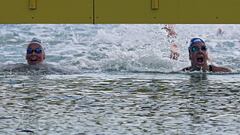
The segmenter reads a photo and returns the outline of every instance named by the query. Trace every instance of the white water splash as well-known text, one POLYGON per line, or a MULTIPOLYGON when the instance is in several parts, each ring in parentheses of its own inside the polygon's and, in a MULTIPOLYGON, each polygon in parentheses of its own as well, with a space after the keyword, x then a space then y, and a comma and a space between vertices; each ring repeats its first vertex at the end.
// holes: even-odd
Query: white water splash
POLYGON ((40 38, 43 42, 47 57, 46 62, 58 66, 71 68, 75 70, 110 71, 132 71, 143 72, 147 71, 166 72, 177 71, 184 67, 190 65, 188 57, 187 44, 188 40, 193 37, 200 37, 205 40, 209 49, 209 53, 212 63, 223 66, 229 67, 236 71, 240 71, 240 44, 239 40, 240 30, 240 25, 175 25, 175 28, 178 35, 176 41, 180 49, 180 56, 178 61, 169 59, 170 52, 169 48, 170 46, 165 31, 161 29, 164 26, 159 24, 149 25, 72 25, 68 24, 56 25, 36 25, 30 24, 32 25, 1 25, 0 34, 0 62, 5 64, 10 63, 25 63, 25 49, 28 42, 34 37, 40 38), (221 36, 215 36, 218 28, 223 29, 225 33, 221 36))

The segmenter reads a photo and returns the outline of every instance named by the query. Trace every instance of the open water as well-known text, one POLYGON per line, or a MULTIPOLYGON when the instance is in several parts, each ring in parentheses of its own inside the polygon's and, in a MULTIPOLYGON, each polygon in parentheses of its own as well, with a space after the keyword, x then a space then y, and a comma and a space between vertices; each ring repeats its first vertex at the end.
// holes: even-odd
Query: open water
POLYGON ((170 44, 165 31, 161 29, 164 25, 55 25, 34 25, 0 25, 0 98, 0 134, 5 135, 124 135, 157 135, 161 134, 174 135, 182 134, 191 135, 204 135, 208 134, 227 135, 240 135, 240 127, 240 67, 239 63, 240 57, 240 25, 175 25, 176 31, 178 35, 176 41, 180 50, 180 56, 178 60, 169 60, 170 50, 170 44), (190 65, 188 58, 187 43, 191 37, 202 37, 206 42, 212 64, 232 68, 233 73, 203 73, 199 72, 187 73, 179 72, 182 68, 190 65), (46 62, 49 67, 42 70, 29 69, 16 71, 11 70, 14 66, 25 65, 25 50, 28 43, 34 36, 41 39, 46 52, 46 62), (222 28, 225 33, 221 36, 216 36, 217 28, 222 28))

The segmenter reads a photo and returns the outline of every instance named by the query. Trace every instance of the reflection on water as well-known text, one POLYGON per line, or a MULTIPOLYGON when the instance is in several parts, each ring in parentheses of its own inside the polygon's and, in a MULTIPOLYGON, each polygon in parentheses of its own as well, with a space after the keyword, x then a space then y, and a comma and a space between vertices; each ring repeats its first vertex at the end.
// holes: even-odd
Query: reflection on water
POLYGON ((109 135, 116 134, 220 134, 240 134, 240 116, 239 99, 240 95, 239 91, 240 85, 239 75, 214 75, 202 73, 188 74, 149 74, 143 73, 119 74, 102 74, 87 73, 80 75, 56 75, 40 76, 0 75, 0 87, 1 91, 0 98, 0 134, 36 134, 40 135, 47 134, 70 134, 74 135, 103 134, 109 135))

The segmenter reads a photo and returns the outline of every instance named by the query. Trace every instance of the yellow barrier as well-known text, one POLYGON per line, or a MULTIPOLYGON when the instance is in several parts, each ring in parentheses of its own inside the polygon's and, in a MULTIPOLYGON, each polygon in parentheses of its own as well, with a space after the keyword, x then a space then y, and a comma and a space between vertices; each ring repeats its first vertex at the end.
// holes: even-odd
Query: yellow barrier
POLYGON ((72 23, 82 23, 89 24, 93 23, 102 24, 122 23, 141 24, 159 23, 188 24, 240 24, 240 8, 238 7, 240 4, 240 0, 1 0, 0 9, 0 23, 4 24, 21 23, 53 23, 57 24, 72 23))
POLYGON ((0 23, 93 23, 93 1, 91 0, 1 0, 0 9, 0 23))

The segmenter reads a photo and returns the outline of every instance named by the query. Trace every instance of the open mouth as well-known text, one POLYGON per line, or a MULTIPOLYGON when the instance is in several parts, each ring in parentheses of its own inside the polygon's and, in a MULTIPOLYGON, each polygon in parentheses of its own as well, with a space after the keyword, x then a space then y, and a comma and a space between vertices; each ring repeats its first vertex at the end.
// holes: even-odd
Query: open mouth
POLYGON ((203 64, 204 62, 204 57, 201 56, 196 59, 198 64, 203 64))

